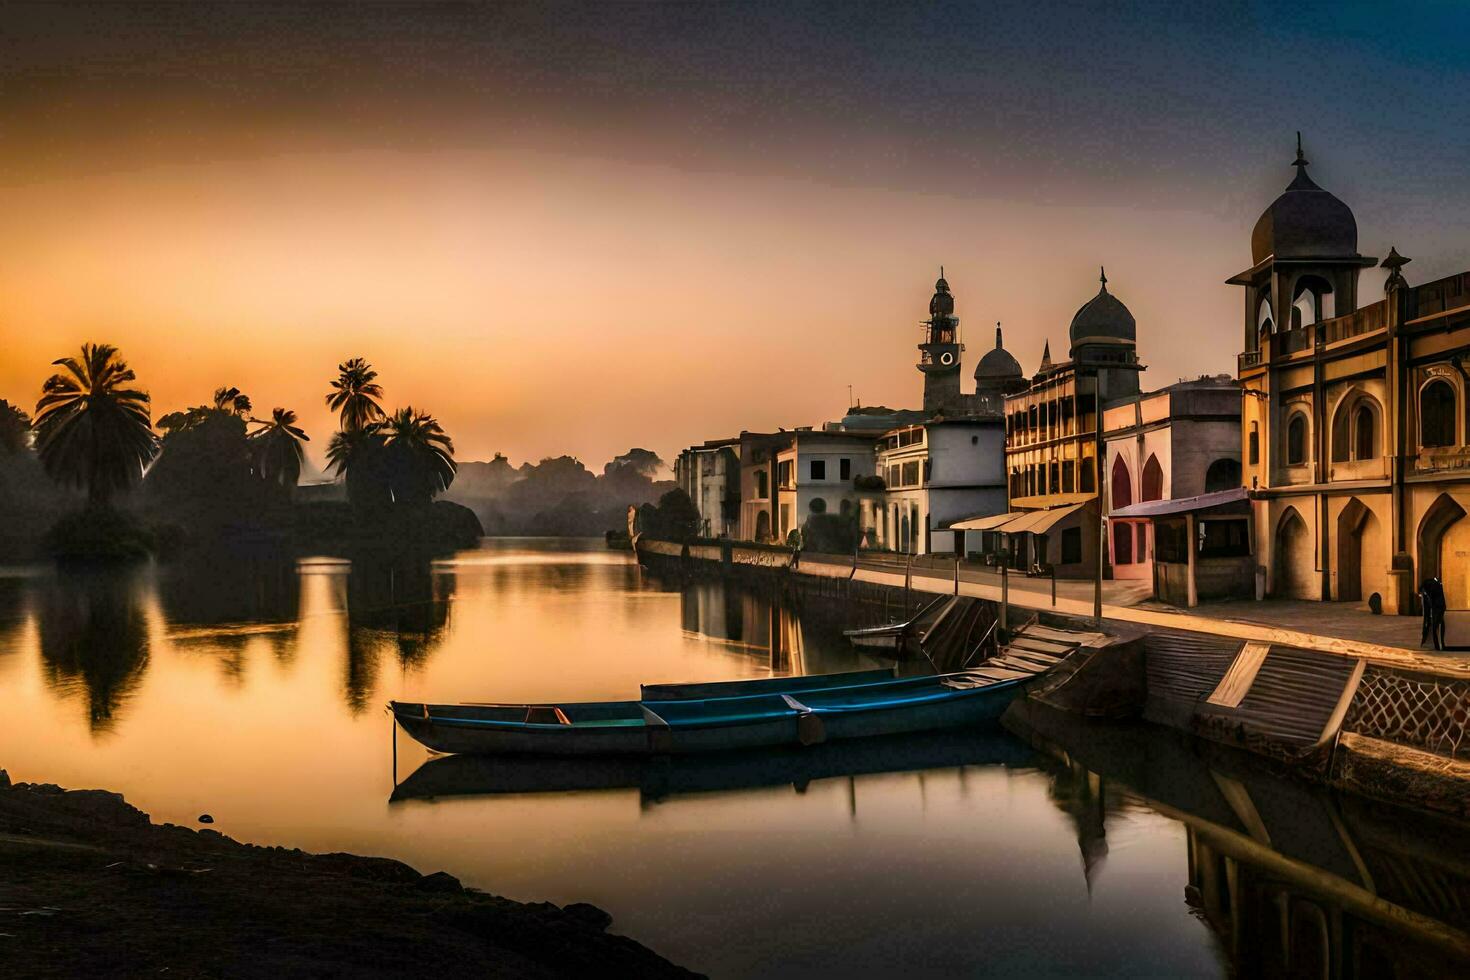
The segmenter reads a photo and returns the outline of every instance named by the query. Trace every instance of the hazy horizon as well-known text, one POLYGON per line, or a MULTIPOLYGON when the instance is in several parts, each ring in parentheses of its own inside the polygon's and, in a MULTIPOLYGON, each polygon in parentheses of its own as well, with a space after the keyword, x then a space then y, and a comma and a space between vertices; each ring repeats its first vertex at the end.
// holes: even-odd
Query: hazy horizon
POLYGON ((1455 49, 1470 13, 1452 5, 1406 6, 1391 20, 1369 5, 1051 5, 986 5, 519 6, 487 8, 6 7, 0 29, 13 56, 0 71, 7 135, 0 147, 0 396, 30 410, 53 360, 88 340, 116 343, 152 396, 154 416, 207 400, 215 386, 238 385, 264 414, 278 404, 299 412, 318 466, 334 423, 323 399, 340 360, 364 356, 379 370, 387 407, 411 404, 440 418, 464 460, 575 455, 591 469, 636 445, 671 459, 684 445, 752 430, 820 424, 843 414, 849 385, 865 405, 918 406, 917 329, 941 263, 954 290, 967 344, 965 381, 1002 320, 1009 350, 1032 372, 1046 341, 1063 357, 1071 314, 1095 292, 1098 265, 1136 317, 1145 388, 1235 369, 1241 297, 1222 280, 1248 266, 1253 222, 1291 178, 1294 131, 1303 130, 1314 178, 1355 209, 1364 255, 1400 248, 1415 283, 1470 267, 1451 217, 1470 203, 1463 172, 1470 127, 1455 125, 1470 69, 1455 49))

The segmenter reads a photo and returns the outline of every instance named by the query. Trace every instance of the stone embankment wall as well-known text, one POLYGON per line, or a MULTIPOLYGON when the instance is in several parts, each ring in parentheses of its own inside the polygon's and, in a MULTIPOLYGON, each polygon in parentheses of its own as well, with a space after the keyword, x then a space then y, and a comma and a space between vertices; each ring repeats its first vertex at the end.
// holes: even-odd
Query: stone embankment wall
MULTIPOLYGON (((1064 688, 1049 686, 1046 702, 1077 714, 1118 716, 1131 708, 1143 718, 1286 763, 1297 773, 1372 797, 1470 818, 1470 679, 1458 671, 1411 670, 1362 656, 1171 629, 1143 629, 1110 621, 1107 628, 1124 639, 1097 653, 1064 688)), ((639 554, 657 564, 766 578, 779 571, 778 579, 823 591, 822 579, 844 579, 839 595, 857 598, 867 589, 895 591, 894 586, 865 584, 868 579, 894 581, 895 575, 823 562, 802 563, 789 549, 718 542, 689 544, 640 541, 639 554)), ((1087 628, 1083 622, 1044 613, 1061 628, 1087 628)), ((1013 609, 1014 618, 1035 613, 1013 609)))

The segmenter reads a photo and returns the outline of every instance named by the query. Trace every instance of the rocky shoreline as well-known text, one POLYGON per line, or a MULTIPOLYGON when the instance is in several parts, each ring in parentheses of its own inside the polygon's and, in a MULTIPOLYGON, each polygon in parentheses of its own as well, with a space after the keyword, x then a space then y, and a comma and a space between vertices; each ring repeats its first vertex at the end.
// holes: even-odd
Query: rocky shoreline
POLYGON ((0 769, 0 959, 7 977, 80 976, 84 975, 230 977, 461 975, 528 978, 583 976, 694 977, 629 938, 607 932, 611 916, 592 905, 526 904, 465 887, 444 871, 424 875, 395 860, 241 844, 213 830, 155 824, 118 794, 99 790, 66 790, 50 784, 12 783, 0 769))

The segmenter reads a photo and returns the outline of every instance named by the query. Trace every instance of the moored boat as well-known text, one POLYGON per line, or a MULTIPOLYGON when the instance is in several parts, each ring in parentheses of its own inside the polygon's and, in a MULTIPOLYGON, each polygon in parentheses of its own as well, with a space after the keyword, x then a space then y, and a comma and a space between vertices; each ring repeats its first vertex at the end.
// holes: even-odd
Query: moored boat
POLYGON ((860 677, 853 683, 818 686, 790 693, 775 691, 689 699, 509 705, 390 703, 395 720, 415 739, 437 752, 480 754, 525 753, 556 755, 626 755, 703 752, 761 748, 961 727, 997 720, 1024 683, 1046 672, 1056 661, 1022 666, 989 666, 948 674, 874 681, 860 677))

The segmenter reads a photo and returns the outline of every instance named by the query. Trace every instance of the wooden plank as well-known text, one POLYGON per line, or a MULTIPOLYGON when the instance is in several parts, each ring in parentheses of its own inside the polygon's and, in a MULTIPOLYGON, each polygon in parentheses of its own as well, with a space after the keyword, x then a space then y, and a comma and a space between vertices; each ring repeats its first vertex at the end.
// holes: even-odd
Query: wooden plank
POLYGON ((1241 648, 1207 700, 1208 703, 1233 708, 1238 706, 1248 692, 1269 652, 1269 645, 1256 642, 1246 642, 1241 648))

